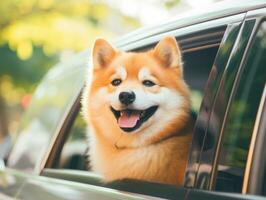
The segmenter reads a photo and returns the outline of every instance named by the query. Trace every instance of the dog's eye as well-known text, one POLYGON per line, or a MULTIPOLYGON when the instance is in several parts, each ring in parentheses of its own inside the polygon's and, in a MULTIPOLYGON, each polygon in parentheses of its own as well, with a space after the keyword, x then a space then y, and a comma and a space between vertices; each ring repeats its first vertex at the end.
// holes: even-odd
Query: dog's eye
POLYGON ((120 79, 115 79, 110 83, 114 86, 117 86, 121 84, 122 80, 120 79))
POLYGON ((145 80, 141 83, 144 83, 142 84, 148 87, 151 87, 155 85, 155 83, 149 80, 145 80))

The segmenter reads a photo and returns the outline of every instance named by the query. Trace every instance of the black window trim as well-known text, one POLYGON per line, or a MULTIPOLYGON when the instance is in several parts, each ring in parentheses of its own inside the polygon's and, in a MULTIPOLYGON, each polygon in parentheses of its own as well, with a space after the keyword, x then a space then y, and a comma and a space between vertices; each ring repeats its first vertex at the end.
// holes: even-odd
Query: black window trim
MULTIPOLYGON (((212 169, 209 187, 209 190, 214 190, 215 186, 217 171, 218 164, 220 151, 222 140, 224 134, 224 130, 226 122, 228 117, 228 113, 231 107, 232 101, 235 95, 239 80, 240 80, 240 75, 244 65, 246 61, 247 55, 252 44, 256 36, 256 34, 260 26, 261 22, 265 20, 265 18, 261 16, 265 16, 265 14, 266 8, 262 8, 260 9, 248 12, 246 17, 245 18, 245 22, 251 20, 256 20, 251 34, 243 55, 241 59, 241 63, 240 63, 232 89, 230 95, 226 109, 219 135, 218 144, 218 145, 215 151, 215 156, 213 164, 212 169)), ((242 186, 242 194, 248 194, 248 192, 242 186)))
POLYGON ((188 189, 183 187, 177 187, 174 185, 169 185, 165 184, 142 181, 138 180, 128 179, 114 181, 110 183, 106 183, 102 182, 100 175, 90 172, 77 170, 61 169, 52 169, 46 168, 48 169, 44 169, 42 175, 48 177, 77 182, 86 184, 105 188, 114 189, 120 191, 133 193, 139 195, 146 195, 152 197, 157 197, 170 199, 174 199, 177 197, 184 199, 188 192, 188 189))

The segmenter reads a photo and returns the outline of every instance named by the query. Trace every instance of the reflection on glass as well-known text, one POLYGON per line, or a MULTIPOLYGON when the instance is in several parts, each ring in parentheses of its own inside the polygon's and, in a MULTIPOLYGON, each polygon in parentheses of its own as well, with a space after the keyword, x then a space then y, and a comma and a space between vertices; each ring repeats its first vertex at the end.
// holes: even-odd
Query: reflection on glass
POLYGON ((60 126, 63 121, 65 116, 79 93, 84 83, 85 79, 84 75, 86 68, 86 61, 84 55, 82 60, 78 55, 72 60, 68 60, 67 63, 62 63, 50 70, 37 89, 33 97, 31 105, 24 116, 18 132, 16 143, 10 155, 8 162, 9 167, 31 171, 35 168, 38 171, 42 160, 50 144, 49 144, 55 133, 55 132, 60 126))
POLYGON ((216 184, 216 190, 227 191, 241 192, 243 179, 247 156, 249 148, 250 140, 252 134, 258 108, 265 83, 266 77, 266 70, 265 66, 266 60, 266 24, 264 21, 257 33, 256 38, 250 49, 245 65, 243 67, 240 80, 228 115, 223 137, 222 144, 218 166, 218 170, 216 184))

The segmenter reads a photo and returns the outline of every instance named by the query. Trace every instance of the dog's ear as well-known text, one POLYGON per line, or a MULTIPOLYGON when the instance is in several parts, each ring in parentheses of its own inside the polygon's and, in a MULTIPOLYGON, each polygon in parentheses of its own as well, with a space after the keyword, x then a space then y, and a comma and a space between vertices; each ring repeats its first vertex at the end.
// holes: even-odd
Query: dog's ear
POLYGON ((166 67, 180 67, 182 66, 181 55, 180 49, 174 37, 172 37, 168 36, 160 40, 158 44, 155 47, 153 51, 153 55, 166 67))
POLYGON ((115 56, 117 52, 116 49, 113 48, 111 44, 109 44, 106 40, 102 39, 99 38, 98 40, 97 38, 94 44, 92 53, 93 65, 94 69, 99 69, 107 66, 110 62, 115 56))

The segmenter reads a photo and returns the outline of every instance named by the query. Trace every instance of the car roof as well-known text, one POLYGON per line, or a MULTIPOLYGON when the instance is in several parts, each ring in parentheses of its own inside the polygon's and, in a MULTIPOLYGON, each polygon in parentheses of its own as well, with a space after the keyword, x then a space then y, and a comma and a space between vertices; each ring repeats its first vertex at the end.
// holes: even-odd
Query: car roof
POLYGON ((259 8, 266 7, 266 0, 234 0, 236 1, 229 0, 216 3, 209 6, 205 6, 204 9, 194 9, 189 11, 182 15, 178 15, 172 19, 158 25, 150 27, 144 27, 123 36, 118 39, 120 40, 115 41, 115 44, 120 47, 128 44, 129 43, 137 41, 151 36, 176 29, 208 21, 238 14, 246 12, 250 10, 258 9, 259 8))

